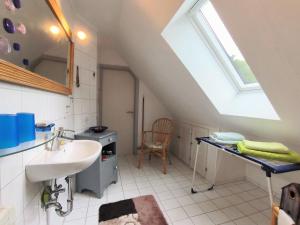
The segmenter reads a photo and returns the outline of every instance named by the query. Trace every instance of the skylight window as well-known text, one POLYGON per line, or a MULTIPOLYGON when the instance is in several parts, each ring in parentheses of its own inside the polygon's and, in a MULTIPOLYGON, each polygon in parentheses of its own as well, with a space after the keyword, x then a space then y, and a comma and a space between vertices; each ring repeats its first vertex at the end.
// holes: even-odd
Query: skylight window
MULTIPOLYGON (((178 58, 187 70, 187 75, 190 75, 210 101, 217 111, 222 115, 278 120, 280 119, 267 96, 256 80, 254 75, 242 54, 211 3, 207 0, 198 0, 198 4, 194 5, 194 1, 185 1, 162 32, 163 37, 178 58)), ((190 94, 196 98, 202 96, 191 86, 190 94)), ((191 85, 187 80, 183 85, 191 85)))
POLYGON ((199 6, 197 8, 195 17, 197 25, 200 25, 207 33, 209 41, 219 58, 221 58, 221 62, 223 63, 231 77, 238 86, 239 89, 250 89, 255 88, 256 90, 259 86, 254 74, 238 47, 231 36, 214 7, 210 1, 207 0, 199 6))

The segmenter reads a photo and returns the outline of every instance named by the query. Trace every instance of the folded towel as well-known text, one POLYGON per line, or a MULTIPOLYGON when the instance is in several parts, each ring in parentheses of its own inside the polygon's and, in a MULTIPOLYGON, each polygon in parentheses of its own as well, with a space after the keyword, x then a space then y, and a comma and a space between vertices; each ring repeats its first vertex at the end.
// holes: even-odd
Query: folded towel
POLYGON ((251 156, 273 160, 288 162, 293 163, 300 163, 300 156, 297 152, 289 150, 288 153, 284 154, 279 153, 267 152, 254 150, 246 148, 242 141, 240 142, 238 142, 237 146, 238 150, 241 154, 245 154, 251 156))
POLYGON ((220 140, 216 138, 212 135, 210 135, 210 138, 215 142, 219 144, 230 145, 235 145, 240 141, 236 141, 232 140, 234 141, 230 140, 226 141, 224 140, 220 140))
POLYGON ((280 143, 272 142, 260 142, 245 140, 243 140, 243 143, 246 148, 259 151, 271 152, 278 153, 288 153, 288 148, 284 145, 280 143))
POLYGON ((215 132, 211 135, 215 138, 219 140, 226 141, 240 141, 245 139, 246 138, 242 135, 238 133, 232 132, 215 132))
POLYGON ((292 219, 284 210, 280 209, 279 211, 278 218, 278 225, 295 225, 295 223, 292 219))

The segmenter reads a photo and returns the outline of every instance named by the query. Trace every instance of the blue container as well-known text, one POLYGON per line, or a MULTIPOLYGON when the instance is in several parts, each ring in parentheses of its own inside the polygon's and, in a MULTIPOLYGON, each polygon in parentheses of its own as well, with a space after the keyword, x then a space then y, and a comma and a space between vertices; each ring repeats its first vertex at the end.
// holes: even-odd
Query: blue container
POLYGON ((0 149, 14 147, 18 145, 19 143, 17 129, 17 119, 16 115, 8 114, 0 114, 0 149))
POLYGON ((39 132, 50 132, 53 126, 54 128, 55 124, 53 123, 49 124, 48 126, 44 126, 40 127, 39 126, 35 126, 36 131, 39 132))
POLYGON ((16 114, 17 118, 17 125, 19 142, 22 143, 28 141, 36 140, 35 139, 35 119, 34 114, 30 113, 18 113, 16 114))

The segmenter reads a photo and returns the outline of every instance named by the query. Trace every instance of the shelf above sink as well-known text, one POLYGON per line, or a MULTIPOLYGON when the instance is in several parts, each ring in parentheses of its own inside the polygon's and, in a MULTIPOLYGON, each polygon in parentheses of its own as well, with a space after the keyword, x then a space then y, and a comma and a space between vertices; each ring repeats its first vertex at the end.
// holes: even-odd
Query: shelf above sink
POLYGON ((46 132, 48 133, 42 132, 37 132, 36 135, 36 140, 25 142, 15 147, 10 148, 0 149, 0 158, 3 157, 15 154, 32 149, 38 147, 47 143, 53 140, 55 137, 54 133, 46 132))

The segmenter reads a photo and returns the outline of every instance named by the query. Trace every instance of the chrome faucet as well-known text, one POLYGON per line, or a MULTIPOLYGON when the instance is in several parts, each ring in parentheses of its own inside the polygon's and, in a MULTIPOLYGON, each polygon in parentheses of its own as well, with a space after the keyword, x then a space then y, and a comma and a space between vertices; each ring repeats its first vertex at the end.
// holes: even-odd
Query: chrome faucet
POLYGON ((75 139, 67 136, 65 136, 66 131, 67 132, 71 132, 75 134, 75 131, 74 130, 66 129, 62 128, 64 127, 59 127, 58 130, 57 137, 60 138, 69 140, 73 140, 75 139))
POLYGON ((70 137, 69 137, 65 135, 66 132, 70 132, 75 133, 75 131, 74 130, 66 129, 62 128, 64 127, 59 127, 57 131, 56 137, 52 140, 51 145, 48 149, 46 146, 46 150, 51 151, 61 150, 60 149, 61 144, 62 146, 62 141, 61 139, 71 140, 71 141, 75 139, 70 137))

